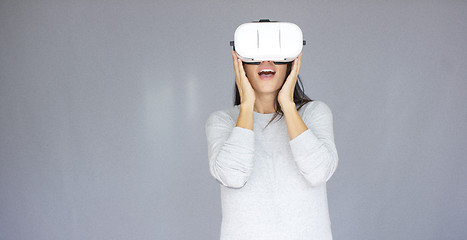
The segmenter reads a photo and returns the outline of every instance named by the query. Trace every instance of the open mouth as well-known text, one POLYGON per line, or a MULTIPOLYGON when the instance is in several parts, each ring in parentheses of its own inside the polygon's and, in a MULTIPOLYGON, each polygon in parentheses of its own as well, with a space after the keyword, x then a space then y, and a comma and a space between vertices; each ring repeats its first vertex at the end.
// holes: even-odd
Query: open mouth
POLYGON ((271 69, 263 69, 258 73, 261 79, 269 79, 274 77, 275 73, 275 71, 271 69))

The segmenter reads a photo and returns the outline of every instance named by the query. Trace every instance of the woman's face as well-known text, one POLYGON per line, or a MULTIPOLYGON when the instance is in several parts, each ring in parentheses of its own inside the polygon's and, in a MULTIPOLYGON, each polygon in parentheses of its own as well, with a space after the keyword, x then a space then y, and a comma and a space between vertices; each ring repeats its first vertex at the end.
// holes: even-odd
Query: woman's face
POLYGON ((287 64, 276 64, 272 61, 264 61, 257 65, 247 64, 243 64, 246 75, 256 93, 276 93, 280 89, 284 82, 286 75, 287 68, 287 64))

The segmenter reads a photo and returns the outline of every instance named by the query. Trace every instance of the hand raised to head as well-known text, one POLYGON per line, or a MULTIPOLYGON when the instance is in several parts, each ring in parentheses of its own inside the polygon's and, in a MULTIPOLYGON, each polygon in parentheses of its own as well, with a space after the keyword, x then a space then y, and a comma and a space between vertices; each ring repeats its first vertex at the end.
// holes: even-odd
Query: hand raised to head
POLYGON ((254 90, 251 85, 251 84, 246 76, 242 61, 243 60, 239 59, 235 51, 232 51, 232 55, 235 75, 236 77, 236 84, 239 92, 241 103, 242 104, 250 104, 254 105, 255 101, 255 94, 254 90))
POLYGON ((282 108, 285 104, 294 103, 293 94, 294 96, 294 91, 297 80, 301 65, 301 59, 302 53, 300 53, 300 54, 293 62, 291 71, 285 82, 282 87, 278 95, 278 101, 282 108))

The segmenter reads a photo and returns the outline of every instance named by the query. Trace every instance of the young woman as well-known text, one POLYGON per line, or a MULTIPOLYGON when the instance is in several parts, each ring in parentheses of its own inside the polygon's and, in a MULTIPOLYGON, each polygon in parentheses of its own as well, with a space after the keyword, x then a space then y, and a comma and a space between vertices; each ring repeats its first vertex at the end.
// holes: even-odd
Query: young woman
POLYGON ((236 79, 236 102, 232 108, 213 112, 206 122, 206 130, 210 173, 220 184, 221 190, 222 212, 221 240, 279 239, 284 240, 314 239, 325 240, 332 239, 331 226, 327 202, 326 183, 334 173, 338 163, 338 157, 333 134, 333 118, 330 108, 322 101, 310 100, 297 83, 301 62, 301 53, 292 63, 281 64, 270 61, 264 61, 257 65, 243 63, 233 50, 232 55, 236 79))

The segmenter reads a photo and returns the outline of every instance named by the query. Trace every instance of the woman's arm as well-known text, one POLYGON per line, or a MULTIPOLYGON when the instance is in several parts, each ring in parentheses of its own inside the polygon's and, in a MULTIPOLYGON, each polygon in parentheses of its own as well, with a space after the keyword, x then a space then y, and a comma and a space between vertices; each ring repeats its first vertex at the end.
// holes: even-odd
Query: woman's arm
POLYGON ((303 121, 296 108, 296 103, 292 102, 288 104, 285 104, 281 107, 285 117, 285 119, 287 126, 290 140, 294 139, 296 137, 308 129, 306 125, 303 121))
POLYGON ((289 142, 294 159, 301 173, 310 184, 312 186, 318 186, 328 181, 335 171, 338 164, 338 155, 334 141, 333 124, 333 117, 330 108, 324 102, 316 101, 311 103, 307 103, 303 112, 303 121, 296 109, 286 108, 284 112, 289 133, 291 139, 289 142))
POLYGON ((210 170, 211 174, 218 182, 227 187, 234 188, 240 188, 245 185, 253 169, 254 145, 254 134, 253 130, 254 122, 253 111, 255 100, 255 93, 244 71, 242 61, 238 59, 236 53, 232 50, 232 57, 237 86, 241 99, 240 110, 235 128, 233 125, 233 121, 230 116, 223 112, 214 112, 208 119, 205 126, 208 145, 208 153, 210 170))
POLYGON ((240 110, 238 118, 236 125, 236 127, 239 127, 251 130, 253 130, 254 121, 253 120, 253 112, 254 106, 251 104, 241 104, 240 106, 240 110))
POLYGON ((310 184, 312 186, 318 186, 328 181, 334 172, 338 163, 338 157, 336 148, 334 142, 332 113, 329 108, 324 102, 316 101, 314 104, 308 103, 301 117, 296 109, 293 97, 296 82, 301 65, 301 54, 294 60, 291 71, 278 95, 278 100, 284 113, 290 139, 289 143, 291 147, 292 154, 300 172, 310 184))
POLYGON ((253 130, 253 112, 255 100, 256 98, 254 90, 251 85, 247 77, 246 76, 242 61, 238 58, 236 52, 232 50, 232 55, 234 70, 236 77, 236 83, 240 96, 241 103, 240 106, 240 111, 236 126, 241 127, 247 129, 253 130))
POLYGON ((301 118, 296 109, 296 105, 293 98, 294 94, 295 87, 301 65, 301 58, 302 54, 300 54, 293 62, 291 71, 278 94, 278 101, 285 116, 287 126, 290 139, 292 139, 299 135, 308 129, 306 125, 301 118))
POLYGON ((232 188, 240 188, 245 185, 252 171, 254 163, 254 133, 252 130, 236 126, 230 117, 224 112, 219 111, 211 114, 208 119, 205 126, 208 146, 208 153, 210 173, 217 181, 224 186, 232 188))

